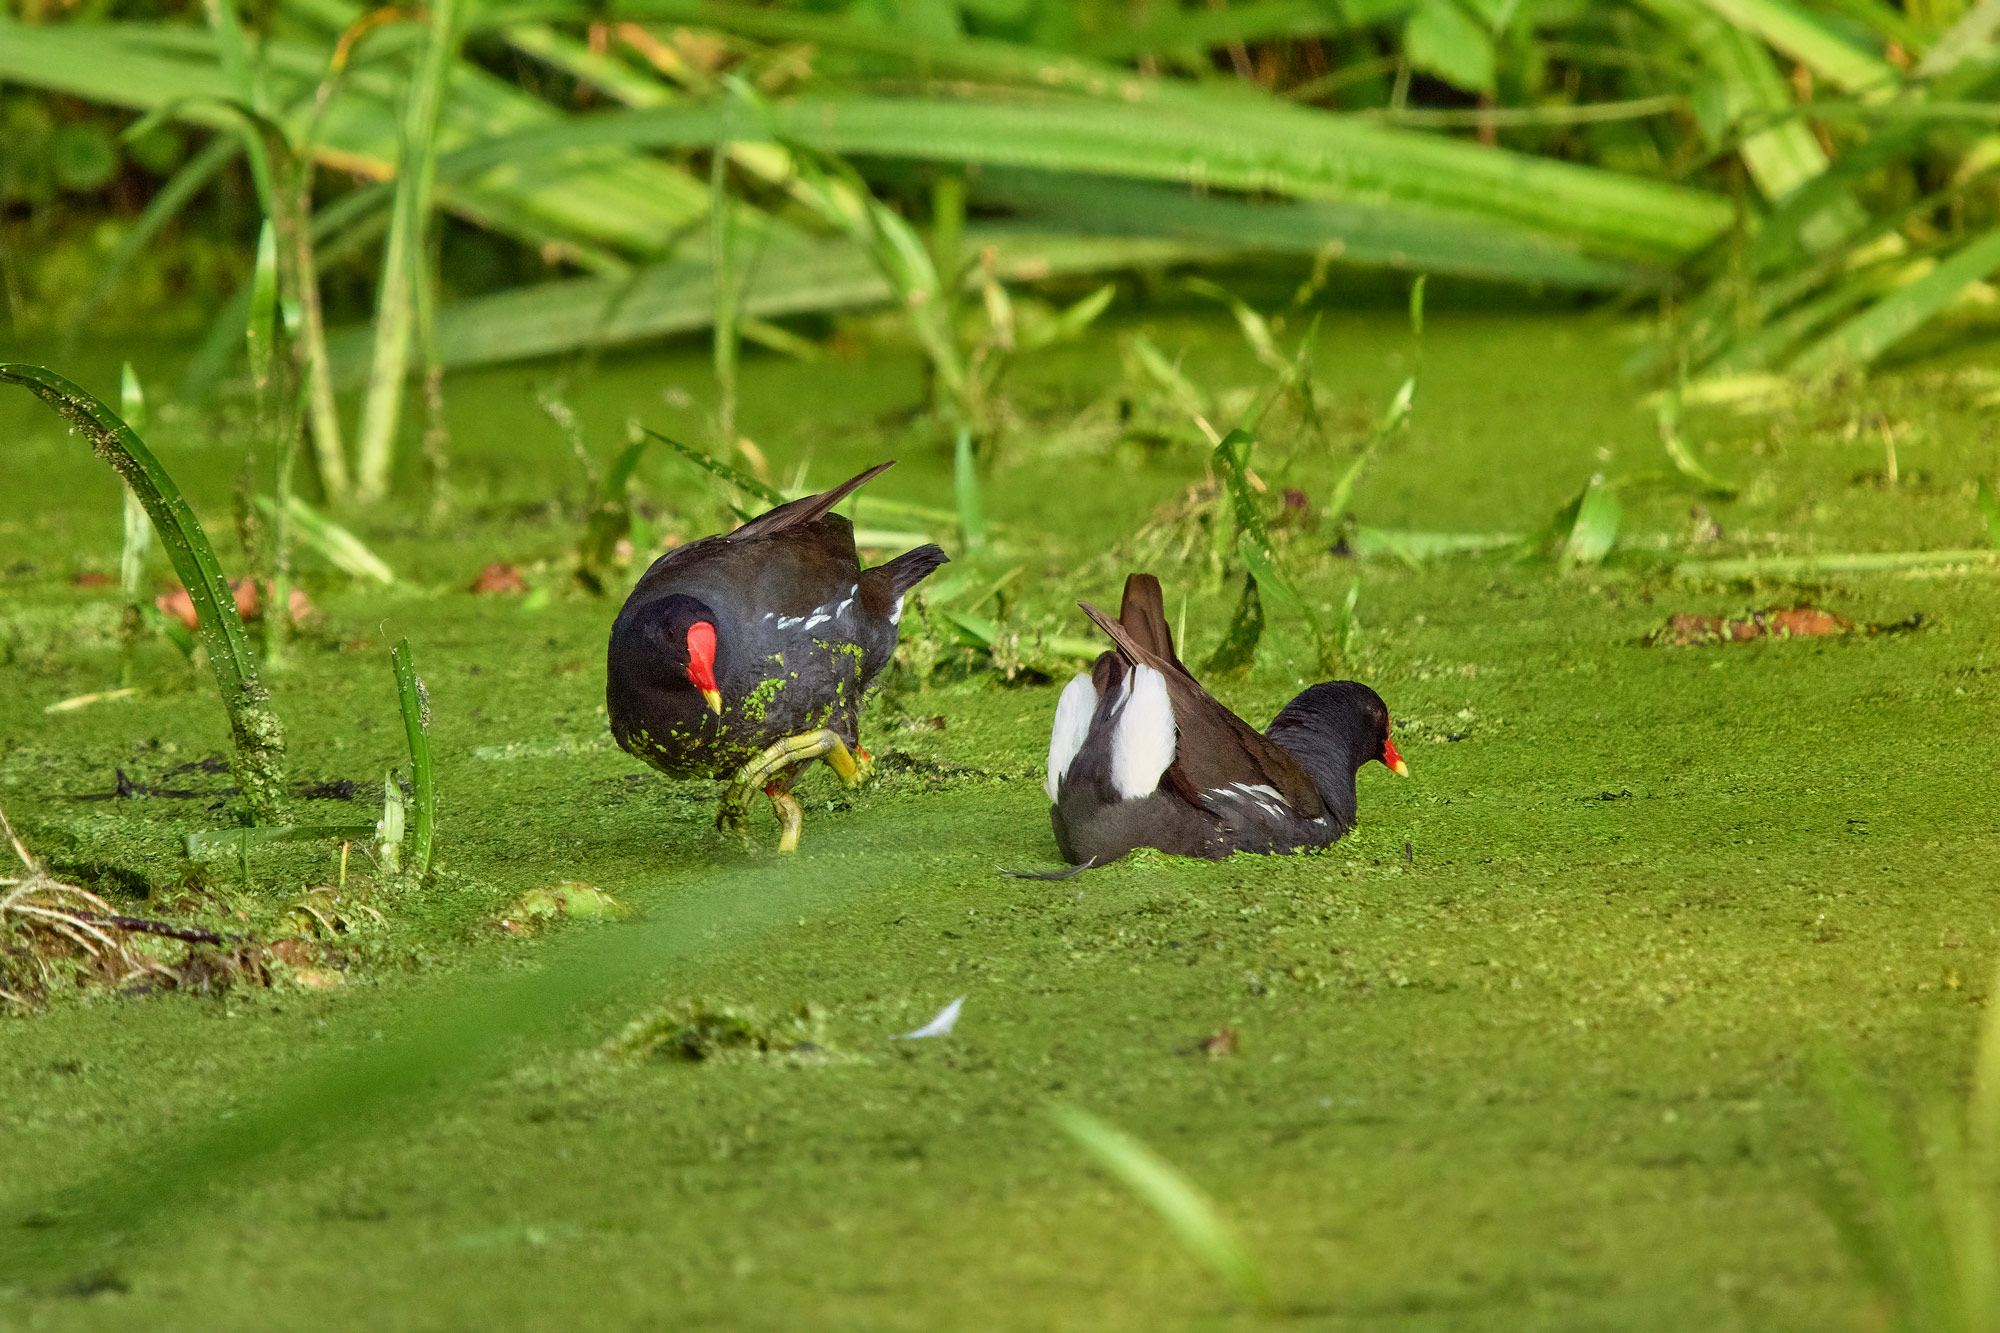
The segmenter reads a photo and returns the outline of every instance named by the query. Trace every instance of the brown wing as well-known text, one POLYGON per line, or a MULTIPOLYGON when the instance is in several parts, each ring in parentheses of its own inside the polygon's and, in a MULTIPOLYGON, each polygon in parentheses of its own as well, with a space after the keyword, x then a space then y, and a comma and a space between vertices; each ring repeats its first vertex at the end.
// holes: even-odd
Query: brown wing
MULTIPOLYGON (((1191 802, 1205 806, 1211 802, 1205 793, 1227 791, 1232 784, 1268 785, 1305 818, 1314 819, 1325 813, 1325 805, 1310 779, 1291 756, 1219 703, 1192 678, 1171 652, 1170 638, 1164 654, 1090 604, 1079 602, 1080 608, 1113 640, 1124 659, 1160 670, 1166 683, 1178 734, 1175 759, 1162 780, 1191 802)), ((1165 634, 1165 619, 1160 615, 1159 632, 1165 634)))
POLYGON ((1192 677, 1176 655, 1172 635, 1165 613, 1161 585, 1155 576, 1145 573, 1128 575, 1122 598, 1119 622, 1136 644, 1145 648, 1182 675, 1192 677))
POLYGON ((729 539, 764 538, 813 523, 826 515, 841 501, 872 479, 895 464, 892 460, 877 465, 832 489, 816 495, 800 498, 778 506, 751 520, 727 535, 729 539))

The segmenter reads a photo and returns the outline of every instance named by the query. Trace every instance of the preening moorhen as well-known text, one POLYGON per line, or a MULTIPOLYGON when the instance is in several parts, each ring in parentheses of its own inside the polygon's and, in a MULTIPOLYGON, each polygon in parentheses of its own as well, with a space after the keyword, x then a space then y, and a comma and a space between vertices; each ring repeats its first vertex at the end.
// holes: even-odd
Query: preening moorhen
POLYGON ((1073 865, 1103 865, 1143 846, 1178 855, 1220 858, 1235 852, 1282 853, 1332 844, 1354 825, 1356 814, 1356 774, 1361 765, 1378 759, 1401 776, 1408 770, 1391 737, 1387 707, 1373 689, 1353 681, 1314 684, 1292 700, 1261 735, 1204 691, 1176 656, 1157 578, 1137 573, 1127 579, 1119 619, 1113 620, 1086 602, 1079 606, 1116 644, 1068 684, 1059 699, 1051 741, 1046 783, 1056 841, 1073 865))
POLYGON ((658 558, 632 590, 612 629, 608 648, 607 707, 613 735, 623 749, 673 777, 728 777, 717 825, 743 834, 751 792, 763 787, 782 826, 780 850, 796 849, 803 811, 789 791, 813 760, 824 758, 850 787, 866 776, 867 754, 858 748, 858 717, 864 690, 891 658, 906 593, 948 558, 936 545, 920 546, 867 571, 860 568, 851 523, 832 507, 893 464, 887 461, 826 492, 782 504, 731 531, 678 548, 658 558))

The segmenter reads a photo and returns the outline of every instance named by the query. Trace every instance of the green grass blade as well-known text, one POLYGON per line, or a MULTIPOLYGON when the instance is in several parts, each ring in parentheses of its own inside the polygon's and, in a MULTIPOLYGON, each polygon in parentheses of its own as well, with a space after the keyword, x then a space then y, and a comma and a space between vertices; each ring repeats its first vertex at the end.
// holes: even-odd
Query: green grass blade
MULTIPOLYGON (((1781 123, 1748 134, 1740 143, 1739 157, 1765 199, 1779 201, 1827 169, 1828 158, 1804 122, 1791 118, 1793 97, 1765 47, 1745 31, 1728 22, 1697 0, 1641 0, 1641 4, 1691 47, 1716 81, 1731 126, 1752 125, 1785 116, 1781 123)), ((1850 202, 1812 220, 1803 234, 1808 248, 1816 252, 1829 249, 1862 218, 1859 209, 1850 202)))
MULTIPOLYGON (((130 487, 122 489, 123 535, 120 560, 120 587, 124 600, 121 630, 121 686, 131 686, 136 650, 146 623, 145 614, 150 604, 141 592, 145 559, 151 545, 152 529, 145 507, 130 487)), ((146 399, 137 375, 129 361, 123 365, 121 379, 121 414, 135 434, 146 429, 146 399)))
POLYGON ((1623 517, 1623 506, 1615 486, 1599 476, 1591 478, 1581 495, 1560 556, 1560 564, 1564 569, 1599 564, 1615 545, 1623 517))
POLYGON ((438 129, 447 83, 460 39, 459 0, 434 0, 429 9, 428 34, 416 80, 411 84, 405 109, 397 170, 395 205, 377 293, 375 344, 357 448, 357 498, 367 503, 381 500, 388 492, 416 318, 417 285, 428 282, 423 240, 429 225, 437 156, 438 129))
MULTIPOLYGON (((134 491, 128 488, 123 492, 124 534, 120 566, 120 586, 130 606, 138 606, 144 559, 151 545, 152 530, 143 505, 134 491)), ((147 407, 143 388, 130 361, 124 363, 121 374, 121 413, 128 427, 136 434, 146 429, 147 407)))
POLYGON ((980 484, 970 428, 962 425, 956 433, 954 448, 954 486, 957 503, 957 520, 963 542, 968 553, 984 548, 988 539, 980 484))
POLYGON ((1796 60, 1833 85, 1849 93, 1883 92, 1898 86, 1903 76, 1887 61, 1857 47, 1813 15, 1782 0, 1702 0, 1711 10, 1737 27, 1756 36, 1796 60))
MULTIPOLYGON (((224 95, 261 112, 264 106, 260 80, 252 66, 248 47, 234 0, 203 0, 219 58, 224 95)), ((260 202, 266 215, 270 213, 272 198, 272 175, 264 144, 253 127, 245 126, 241 131, 244 148, 248 155, 260 202)))
POLYGON ((1243 591, 1221 642, 1202 666, 1204 676, 1220 677, 1237 676, 1248 672, 1254 662, 1264 625, 1264 619, 1257 581, 1254 576, 1245 573, 1243 591))
MULTIPOLYGON (((1416 380, 1413 375, 1401 385, 1365 445, 1337 480, 1326 506, 1326 518, 1336 522, 1349 512, 1355 487, 1385 443, 1406 426, 1413 410, 1416 380)), ((1413 319, 1416 327, 1421 328, 1421 285, 1413 289, 1413 319)))
POLYGON ((1740 489, 1713 474, 1692 455, 1679 435, 1680 395, 1675 391, 1662 394, 1656 412, 1657 428, 1664 450, 1678 472, 1695 483, 1710 495, 1720 499, 1735 499, 1740 489))
POLYGON ((429 737, 430 709, 426 688, 415 672, 412 650, 406 637, 392 651, 392 662, 411 760, 413 798, 410 837, 410 870, 420 880, 427 874, 432 856, 436 821, 436 793, 429 737))
POLYGON ((1973 283, 2000 269, 2000 227, 1973 239, 1920 278, 1896 290, 1850 320, 1795 359, 1790 368, 1794 373, 1813 374, 1869 364, 1940 312, 1973 283))
MULTIPOLYGON (((355 579, 384 586, 393 585, 397 580, 394 570, 350 530, 319 513, 298 496, 291 495, 286 511, 290 525, 304 543, 342 571, 355 579)), ((275 518, 276 506, 270 497, 260 495, 255 502, 267 518, 275 518)))
POLYGON ((646 435, 667 445, 696 465, 748 495, 772 506, 784 503, 786 498, 781 492, 747 473, 681 442, 645 427, 646 435))
POLYGON ((276 354, 278 291, 275 236, 271 222, 267 219, 261 227, 255 251, 250 302, 246 317, 245 336, 252 384, 261 395, 270 385, 276 354))
POLYGON ((1140 1141, 1076 1107, 1058 1103, 1051 1111, 1061 1129, 1104 1169, 1152 1209, 1191 1258, 1204 1267, 1238 1297, 1257 1310, 1270 1312, 1275 1306, 1264 1273, 1232 1228, 1224 1221, 1212 1201, 1180 1171, 1140 1141))
POLYGON ((1962 566, 1974 571, 2000 570, 2000 550, 1985 548, 1926 551, 1843 553, 1793 557, 1754 557, 1683 561, 1674 567, 1674 577, 1691 580, 1789 579, 1837 574, 1938 569, 1962 566))
POLYGON ((1376 197, 1340 199, 1247 199, 1195 192, 1175 184, 1094 176, 1083 189, 1073 174, 988 167, 970 184, 976 201, 1035 219, 1039 225, 1098 235, 1155 236, 1276 253, 1335 257, 1348 264, 1507 280, 1544 282, 1587 290, 1627 288, 1657 279, 1656 269, 1588 255, 1574 236, 1507 223, 1486 215, 1376 197))
POLYGON ((1445 555, 1483 553, 1518 546, 1523 539, 1520 533, 1477 533, 1395 530, 1357 526, 1348 540, 1349 549, 1359 559, 1394 558, 1414 567, 1429 559, 1445 555))
POLYGON ((248 644, 235 600, 208 538, 170 476, 136 433, 114 413, 79 386, 45 368, 23 364, 0 364, 0 382, 21 385, 40 397, 89 440, 94 451, 118 472, 144 505, 164 549, 190 595, 221 699, 230 721, 235 753, 232 769, 257 821, 275 822, 283 800, 284 734, 248 644))
MULTIPOLYGON (((1607 255, 1658 260, 1685 257, 1721 233, 1731 217, 1727 202, 1697 190, 1386 127, 1328 113, 1220 98, 1199 106, 1140 106, 1056 97, 962 98, 818 96, 771 105, 767 134, 823 153, 1020 168, 1174 182, 1204 188, 1321 199, 1387 198, 1498 219, 1576 237, 1607 255)), ((694 147, 725 133, 754 138, 757 125, 725 107, 667 107, 609 112, 518 136, 501 136, 450 155, 442 169, 462 174, 536 156, 587 148, 694 147)), ((1695 0, 1651 0, 1691 7, 1695 0)))

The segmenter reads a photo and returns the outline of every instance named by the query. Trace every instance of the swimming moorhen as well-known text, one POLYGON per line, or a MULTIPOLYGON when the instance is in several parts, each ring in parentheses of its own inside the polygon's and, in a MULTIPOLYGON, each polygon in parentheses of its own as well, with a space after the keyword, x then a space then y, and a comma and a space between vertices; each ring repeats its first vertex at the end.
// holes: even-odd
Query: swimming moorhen
POLYGON ((1103 865, 1143 846, 1178 855, 1221 858, 1234 852, 1283 853, 1332 844, 1353 826, 1356 816, 1356 772, 1366 762, 1379 760, 1401 776, 1409 771, 1392 740, 1387 706, 1371 688, 1353 681, 1314 684, 1291 700, 1262 735, 1204 691, 1176 656, 1159 582, 1150 573, 1129 576, 1117 621, 1085 602, 1078 605, 1116 644, 1065 688, 1058 703, 1050 747, 1046 787, 1057 844, 1073 865, 1103 865))
POLYGON ((633 588, 613 627, 608 646, 607 707, 613 735, 623 749, 673 777, 728 777, 717 825, 743 835, 751 792, 763 786, 782 827, 780 851, 796 850, 803 810, 789 791, 813 760, 824 758, 850 787, 860 784, 869 758, 858 746, 858 716, 864 691, 894 652, 905 593, 948 559, 936 545, 920 546, 874 568, 861 570, 850 520, 832 513, 833 506, 893 464, 887 461, 828 491, 782 504, 730 531, 662 554, 633 588))

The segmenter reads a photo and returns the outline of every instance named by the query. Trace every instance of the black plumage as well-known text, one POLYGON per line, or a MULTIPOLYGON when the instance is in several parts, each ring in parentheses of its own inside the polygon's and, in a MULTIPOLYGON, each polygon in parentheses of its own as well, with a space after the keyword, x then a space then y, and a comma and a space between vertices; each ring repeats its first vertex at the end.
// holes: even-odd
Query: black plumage
MULTIPOLYGON (((860 569, 851 523, 831 509, 892 464, 883 463, 826 492, 781 505, 731 531, 661 555, 635 586, 612 628, 607 655, 607 706, 612 732, 621 747, 671 776, 733 778, 766 786, 778 803, 807 763, 822 756, 855 781, 847 751, 858 743, 858 718, 864 691, 893 655, 905 593, 948 558, 936 545, 921 546, 869 570, 860 569)), ((797 838, 794 818, 788 820, 788 842, 797 838)), ((725 797, 724 822, 731 822, 730 798, 725 797)))
POLYGON ((1295 697, 1261 734, 1205 692, 1175 654, 1158 581, 1147 573, 1129 576, 1117 621, 1086 603, 1081 607, 1115 644, 1063 692, 1052 737, 1047 788, 1056 840, 1064 856, 1074 864, 1105 864, 1143 846, 1181 855, 1220 858, 1237 851, 1287 852, 1331 844, 1353 827, 1357 811, 1356 774, 1362 764, 1379 760, 1400 774, 1408 772, 1391 738, 1387 705, 1366 685, 1349 681, 1315 684, 1295 697))

